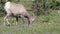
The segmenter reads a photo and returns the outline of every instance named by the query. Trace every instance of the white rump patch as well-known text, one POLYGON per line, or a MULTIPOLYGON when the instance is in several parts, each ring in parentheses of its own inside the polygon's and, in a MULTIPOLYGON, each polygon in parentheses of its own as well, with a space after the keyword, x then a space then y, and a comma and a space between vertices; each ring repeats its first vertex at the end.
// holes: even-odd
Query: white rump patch
POLYGON ((5 5, 4 9, 5 7, 5 9, 9 9, 11 4, 10 2, 6 2, 5 5))

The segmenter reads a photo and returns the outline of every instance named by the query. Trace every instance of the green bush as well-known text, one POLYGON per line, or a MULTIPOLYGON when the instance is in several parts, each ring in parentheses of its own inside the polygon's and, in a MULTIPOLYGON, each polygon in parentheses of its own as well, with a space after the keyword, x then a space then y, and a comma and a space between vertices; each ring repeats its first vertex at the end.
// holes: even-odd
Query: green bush
POLYGON ((55 0, 35 0, 33 4, 36 5, 34 7, 36 8, 34 13, 38 16, 42 14, 49 14, 50 13, 50 9, 51 9, 55 10, 60 9, 59 6, 60 8, 60 2, 59 2, 55 0))

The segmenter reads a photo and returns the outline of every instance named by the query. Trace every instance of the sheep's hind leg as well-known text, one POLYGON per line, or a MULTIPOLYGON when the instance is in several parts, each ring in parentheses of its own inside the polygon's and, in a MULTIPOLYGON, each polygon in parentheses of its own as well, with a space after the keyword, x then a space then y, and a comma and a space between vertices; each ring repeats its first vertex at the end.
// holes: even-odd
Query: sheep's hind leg
POLYGON ((4 25, 9 26, 10 26, 10 24, 8 20, 8 17, 11 15, 7 14, 4 18, 4 25))

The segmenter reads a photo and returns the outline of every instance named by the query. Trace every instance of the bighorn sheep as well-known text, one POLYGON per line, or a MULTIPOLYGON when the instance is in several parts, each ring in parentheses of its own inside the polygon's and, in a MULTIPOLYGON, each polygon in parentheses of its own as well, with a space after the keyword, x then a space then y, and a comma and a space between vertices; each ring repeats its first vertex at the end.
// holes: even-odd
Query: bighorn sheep
POLYGON ((16 18, 16 24, 18 21, 18 17, 22 18, 22 19, 24 23, 26 17, 28 20, 27 19, 28 24, 32 24, 32 23, 35 19, 32 15, 31 16, 22 4, 19 4, 11 2, 6 2, 4 8, 7 14, 4 18, 4 21, 5 25, 8 25, 10 24, 8 20, 8 17, 11 16, 15 16, 16 18), (7 23, 8 24, 6 24, 6 23, 7 23))

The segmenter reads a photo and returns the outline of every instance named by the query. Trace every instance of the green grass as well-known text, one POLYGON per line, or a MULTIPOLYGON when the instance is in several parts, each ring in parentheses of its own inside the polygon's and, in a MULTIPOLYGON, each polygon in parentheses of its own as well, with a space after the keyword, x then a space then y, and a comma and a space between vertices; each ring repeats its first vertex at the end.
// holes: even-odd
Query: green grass
POLYGON ((22 21, 23 20, 19 19, 18 26, 15 25, 15 20, 16 22, 15 18, 8 18, 11 20, 9 20, 11 24, 11 26, 9 27, 4 26, 3 23, 4 22, 3 19, 5 17, 0 17, 0 34, 60 34, 60 14, 59 14, 56 12, 51 12, 51 14, 47 15, 42 15, 38 17, 37 16, 35 21, 32 25, 28 25, 30 26, 25 28, 20 25, 22 25, 22 21), (13 19, 13 20, 12 21, 12 19, 13 19))

